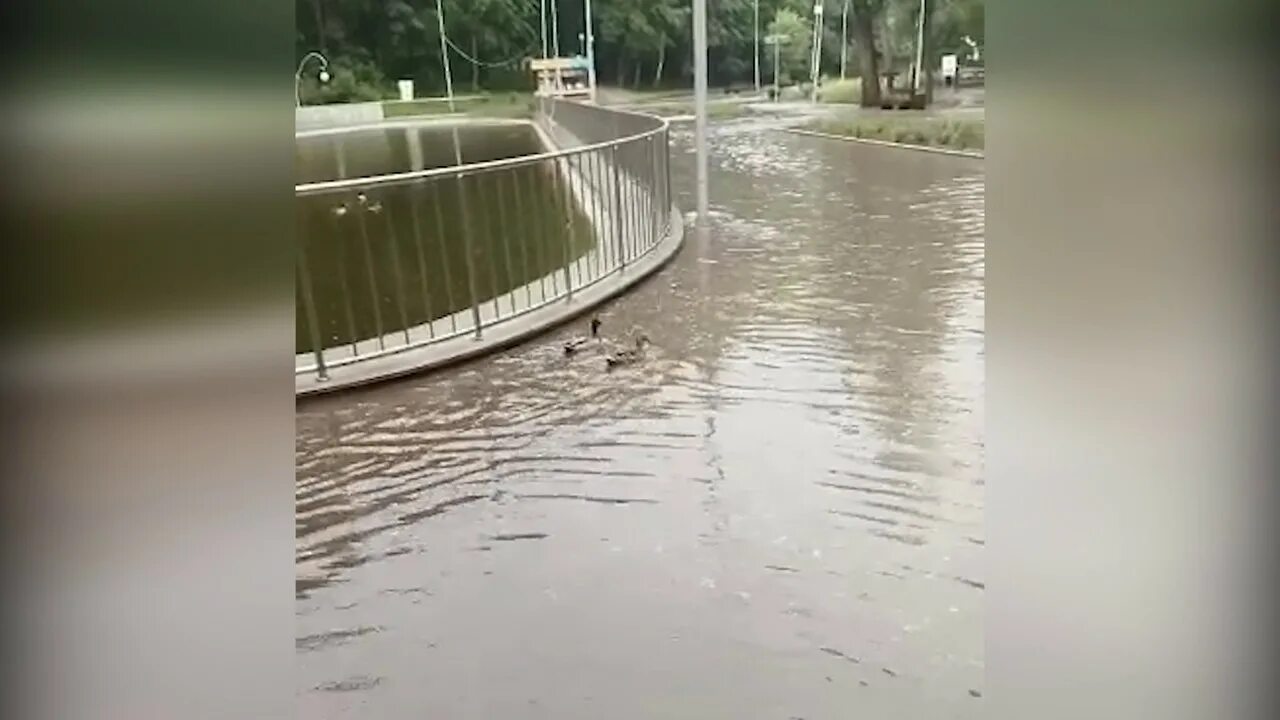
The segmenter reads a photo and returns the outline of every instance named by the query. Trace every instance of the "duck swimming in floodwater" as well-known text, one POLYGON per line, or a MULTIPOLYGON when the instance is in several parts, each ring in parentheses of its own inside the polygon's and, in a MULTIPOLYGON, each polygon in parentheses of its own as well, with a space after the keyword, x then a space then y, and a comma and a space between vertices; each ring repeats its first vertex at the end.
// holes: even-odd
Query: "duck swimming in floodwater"
POLYGON ((644 351, 647 345, 651 344, 650 338, 643 334, 639 334, 636 338, 634 348, 626 348, 617 350, 609 354, 606 358, 606 368, 611 369, 620 366, 632 364, 644 358, 644 351))
POLYGON ((585 337, 580 337, 569 340, 564 345, 564 352, 566 356, 575 354, 593 340, 599 341, 599 329, 602 323, 598 317, 593 317, 590 323, 590 335, 585 337))

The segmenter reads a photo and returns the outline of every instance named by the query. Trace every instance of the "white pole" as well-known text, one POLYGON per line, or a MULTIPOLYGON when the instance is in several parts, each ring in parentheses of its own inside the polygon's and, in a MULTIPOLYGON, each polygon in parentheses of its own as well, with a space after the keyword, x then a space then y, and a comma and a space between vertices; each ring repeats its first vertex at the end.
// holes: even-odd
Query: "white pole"
POLYGON ((444 17, 443 13, 442 0, 436 0, 438 24, 441 51, 446 84, 446 90, 450 112, 455 112, 451 74, 448 52, 446 41, 444 17))
POLYGON ((926 0, 921 0, 918 24, 914 78, 914 91, 916 95, 920 94, 923 81, 923 53, 924 31, 924 22, 926 10, 926 0))
POLYGON ((760 41, 759 4, 759 0, 754 0, 754 52, 753 56, 754 68, 754 81, 756 94, 759 94, 761 87, 760 64, 760 41))
POLYGON ((558 33, 558 27, 557 0, 551 0, 552 37, 553 39, 553 51, 555 57, 560 57, 560 49, 558 33))
POLYGON ((845 0, 842 11, 841 53, 840 74, 842 80, 846 79, 847 49, 848 45, 847 40, 847 25, 849 0, 845 0))
POLYGON ((588 65, 588 84, 591 101, 596 103, 596 72, 594 56, 594 37, 592 27, 592 21, 591 0, 585 0, 585 34, 586 54, 588 65))
POLYGON ((818 81, 820 74, 822 32, 823 28, 823 0, 816 0, 814 7, 814 19, 811 68, 811 101, 816 103, 818 95, 818 81))
MULTIPOLYGON (((439 34, 446 84, 446 91, 451 114, 456 111, 454 101, 451 74, 446 39, 442 0, 436 0, 439 34)), ((456 165, 462 165, 462 159, 460 151, 460 145, 456 122, 452 129, 452 142, 456 165)))
POLYGON ((542 56, 544 59, 548 57, 548 47, 547 22, 546 13, 547 15, 546 0, 540 0, 540 22, 541 32, 542 56))
POLYGON ((707 29, 706 0, 693 0, 693 40, 695 87, 695 124, 697 223, 705 227, 708 221, 709 204, 708 191, 707 118, 707 29))

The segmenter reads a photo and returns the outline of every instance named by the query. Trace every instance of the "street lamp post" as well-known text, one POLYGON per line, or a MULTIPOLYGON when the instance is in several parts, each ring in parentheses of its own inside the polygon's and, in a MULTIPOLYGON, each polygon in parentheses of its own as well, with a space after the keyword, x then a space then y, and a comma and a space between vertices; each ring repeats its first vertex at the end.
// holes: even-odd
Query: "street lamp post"
POLYGON ((847 49, 848 45, 847 40, 847 22, 848 16, 849 0, 845 0, 842 8, 841 27, 841 45, 840 74, 841 80, 846 79, 847 49))
POLYGON ((321 69, 318 75, 320 82, 325 83, 328 81, 330 76, 327 69, 328 65, 327 59, 320 52, 312 51, 303 56, 299 64, 295 74, 295 98, 297 108, 302 106, 300 94, 300 90, 301 76, 307 61, 314 57, 320 61, 321 65, 321 69))
POLYGON ((918 94, 922 93, 924 52, 924 32, 925 18, 928 11, 926 4, 926 0, 921 0, 920 5, 918 21, 914 71, 913 78, 913 93, 918 94))
POLYGON ((553 55, 560 58, 560 46, 558 33, 559 29, 558 18, 558 0, 551 0, 552 41, 553 45, 553 55))
POLYGON ((753 53, 755 91, 758 96, 761 88, 760 63, 760 36, 759 32, 760 28, 759 17, 759 0, 754 0, 754 55, 753 53))
POLYGON ((773 75, 774 95, 773 99, 776 103, 780 101, 780 48, 787 40, 786 36, 779 34, 770 34, 764 38, 765 45, 773 45, 774 49, 774 64, 773 75))
POLYGON ((540 0, 540 20, 541 32, 542 56, 544 59, 548 57, 548 47, 547 22, 546 13, 547 15, 546 0, 540 0))
POLYGON ((696 154, 695 163, 697 224, 704 227, 708 225, 709 191, 707 134, 707 25, 706 0, 693 0, 693 32, 695 107, 695 140, 696 154))
POLYGON ((442 62, 446 84, 446 93, 451 114, 456 111, 453 94, 451 71, 445 31, 445 24, 443 11, 442 0, 436 0, 437 10, 438 29, 442 58, 442 62))
POLYGON ((823 29, 823 0, 816 0, 814 7, 814 18, 812 52, 811 71, 811 102, 817 102, 818 92, 818 84, 820 75, 823 29))
POLYGON ((588 65, 588 84, 591 101, 596 103, 596 72, 594 54, 594 36, 592 26, 592 9, 591 0, 585 0, 584 14, 585 32, 585 53, 588 65))

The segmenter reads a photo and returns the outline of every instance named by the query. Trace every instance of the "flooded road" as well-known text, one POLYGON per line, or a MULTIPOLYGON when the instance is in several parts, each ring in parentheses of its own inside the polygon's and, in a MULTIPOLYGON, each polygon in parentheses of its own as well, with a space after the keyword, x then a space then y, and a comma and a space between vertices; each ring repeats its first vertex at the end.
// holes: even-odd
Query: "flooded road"
MULTIPOLYGON (((602 310, 603 334, 617 338, 638 327, 654 340, 646 361, 608 373, 593 352, 566 359, 560 344, 584 330, 572 326, 490 358, 432 375, 303 403, 297 414, 297 650, 300 718, 975 718, 983 715, 983 170, 982 161, 787 135, 745 119, 712 127, 712 229, 691 236, 671 266, 602 310)), ((693 207, 689 132, 674 132, 673 180, 682 208, 693 207)))

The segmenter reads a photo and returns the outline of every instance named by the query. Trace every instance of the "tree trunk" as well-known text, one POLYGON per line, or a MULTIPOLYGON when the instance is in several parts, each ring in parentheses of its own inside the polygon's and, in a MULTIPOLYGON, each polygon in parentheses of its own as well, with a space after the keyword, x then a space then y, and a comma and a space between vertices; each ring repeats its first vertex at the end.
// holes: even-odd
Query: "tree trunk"
POLYGON ((639 89, 641 85, 643 64, 641 59, 637 59, 634 67, 633 86, 635 89, 639 89))
MULTIPOLYGON (((473 93, 479 93, 479 65, 472 61, 472 87, 473 93)), ((472 58, 478 58, 477 38, 473 35, 471 38, 471 54, 472 58)))
POLYGON ((625 79, 625 54, 620 50, 618 55, 617 74, 617 86, 624 89, 626 84, 625 79))
POLYGON ((658 88, 660 84, 665 63, 665 51, 666 45, 665 40, 660 44, 658 60, 653 82, 653 88, 658 88))
POLYGON ((880 83, 878 61, 875 45, 874 18, 866 0, 854 0, 852 4, 853 12, 853 33, 857 47, 861 85, 861 107, 879 107, 881 103, 880 83))
POLYGON ((321 53, 327 57, 328 56, 323 9, 321 4, 321 0, 312 0, 311 4, 313 9, 314 18, 316 27, 317 40, 321 53))

